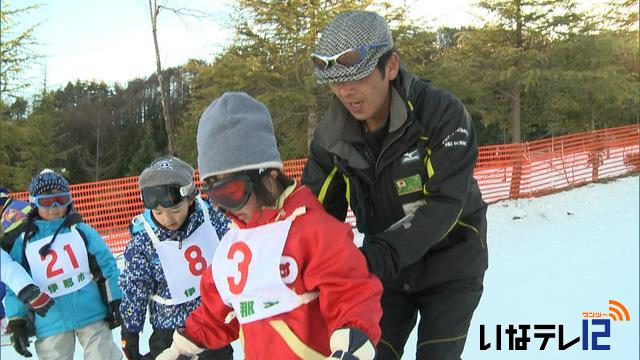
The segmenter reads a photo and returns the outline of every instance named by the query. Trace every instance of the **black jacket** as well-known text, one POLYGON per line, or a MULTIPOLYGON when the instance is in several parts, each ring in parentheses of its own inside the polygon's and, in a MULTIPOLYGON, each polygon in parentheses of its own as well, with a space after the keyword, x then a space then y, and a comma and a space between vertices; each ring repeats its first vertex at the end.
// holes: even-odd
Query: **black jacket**
POLYGON ((361 124, 351 116, 336 97, 316 130, 301 181, 312 189, 326 209, 337 218, 344 220, 349 204, 355 214, 359 231, 366 235, 362 249, 366 256, 372 271, 382 279, 386 286, 400 286, 406 290, 420 288, 450 279, 481 275, 487 267, 486 230, 486 207, 473 174, 478 152, 476 138, 471 120, 463 105, 456 97, 429 84, 402 70, 392 84, 392 98, 388 133, 385 138, 379 156, 375 159, 366 148, 361 124))

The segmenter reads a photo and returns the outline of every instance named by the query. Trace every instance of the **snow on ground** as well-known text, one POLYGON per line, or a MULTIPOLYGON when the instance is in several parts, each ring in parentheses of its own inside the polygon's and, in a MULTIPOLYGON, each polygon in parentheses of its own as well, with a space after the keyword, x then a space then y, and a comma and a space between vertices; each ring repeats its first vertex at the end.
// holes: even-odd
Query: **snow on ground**
MULTIPOLYGON (((639 315, 639 239, 639 177, 633 176, 602 184, 592 184, 569 191, 538 198, 505 201, 491 205, 488 212, 489 224, 488 242, 490 267, 485 276, 485 292, 472 321, 463 358, 473 359, 638 359, 639 315), (591 350, 591 333, 603 330, 603 325, 588 325, 589 350, 582 350, 583 312, 609 313, 609 300, 618 300, 628 309, 631 321, 610 321, 610 337, 600 338, 597 343, 610 346, 610 350, 591 350), (527 350, 509 350, 509 337, 504 331, 510 325, 531 325, 527 350), (539 350, 542 339, 534 336, 543 332, 534 329, 535 325, 555 325, 555 337, 550 338, 545 350, 539 350), (581 336, 581 341, 564 351, 558 350, 558 329, 561 324, 564 330, 564 343, 581 336), (480 325, 485 325, 485 343, 491 343, 491 349, 481 351, 480 325), (502 326, 501 350, 496 350, 496 325, 502 326)), ((414 330, 407 344, 403 359, 414 359, 417 334, 414 330)), ((10 346, 2 346, 0 355, 3 360, 21 359, 10 346)), ((151 332, 148 323, 140 341, 142 350, 148 350, 147 340, 151 332)), ((236 359, 242 359, 241 349, 235 343, 236 359)), ((74 359, 83 359, 79 345, 74 359)), ((114 339, 119 345, 119 331, 115 330, 114 339)))
MULTIPOLYGON (((593 184, 558 194, 532 199, 505 201, 489 206, 489 269, 485 276, 485 291, 470 328, 463 358, 474 359, 638 359, 639 289, 639 183, 637 175, 606 184, 593 184), (608 312, 610 299, 620 301, 630 312, 631 322, 611 321, 611 338, 599 341, 612 347, 609 351, 582 350, 582 343, 563 351, 558 350, 557 325, 564 324, 565 342, 582 335, 582 312, 608 312), (509 325, 530 324, 531 341, 527 351, 508 351, 509 338, 503 331, 509 325), (531 336, 535 324, 556 324, 556 339, 550 339, 546 350, 539 350, 541 339, 531 336), (480 323, 485 325, 487 341, 492 342, 492 349, 480 351, 480 323), (495 350, 495 325, 502 325, 502 351, 495 350)), ((405 359, 413 358, 413 349, 407 349, 405 359)), ((595 326, 594 331, 601 331, 602 327, 595 326)))

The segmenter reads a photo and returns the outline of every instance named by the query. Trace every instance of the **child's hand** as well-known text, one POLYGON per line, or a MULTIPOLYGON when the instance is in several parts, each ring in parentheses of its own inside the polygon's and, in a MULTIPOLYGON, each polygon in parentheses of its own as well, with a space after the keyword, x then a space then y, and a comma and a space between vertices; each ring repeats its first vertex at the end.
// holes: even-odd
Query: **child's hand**
POLYGON ((121 317, 120 310, 121 299, 111 301, 108 305, 108 312, 106 320, 111 330, 121 325, 122 321, 121 317))
POLYGON ((182 356, 185 356, 191 358, 195 358, 205 350, 199 347, 183 334, 184 328, 178 328, 173 335, 173 341, 170 347, 164 350, 155 360, 175 360, 182 356))
POLYGON ((32 357, 32 353, 28 349, 30 344, 27 332, 26 320, 22 319, 15 319, 9 321, 8 326, 8 330, 11 334, 11 342, 15 350, 21 355, 25 357, 32 357))
POLYGON ((126 330, 124 325, 122 326, 121 333, 121 338, 122 350, 128 360, 139 360, 143 359, 139 351, 139 333, 131 333, 126 330))
POLYGON ((328 359, 348 359, 369 360, 375 358, 375 348, 365 333, 355 328, 341 328, 335 331, 334 331, 330 339, 330 347, 333 354, 328 359))
POLYGON ((27 305, 38 315, 42 317, 46 316, 47 312, 55 302, 52 298, 51 298, 45 293, 40 290, 37 286, 33 284, 29 284, 22 289, 18 294, 18 298, 27 305))

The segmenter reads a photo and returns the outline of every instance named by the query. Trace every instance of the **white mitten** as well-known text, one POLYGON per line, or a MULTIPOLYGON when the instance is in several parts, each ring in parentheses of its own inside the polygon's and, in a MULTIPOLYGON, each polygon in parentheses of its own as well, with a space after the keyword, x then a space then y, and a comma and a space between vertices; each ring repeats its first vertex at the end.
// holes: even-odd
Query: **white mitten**
POLYGON ((359 330, 354 328, 341 328, 335 331, 334 331, 330 339, 330 348, 332 352, 331 356, 327 360, 333 359, 356 360, 372 360, 375 356, 375 348, 373 344, 369 339, 366 334, 359 330))
POLYGON ((204 351, 204 349, 199 347, 187 338, 183 333, 184 329, 180 328, 174 332, 173 337, 173 341, 170 347, 166 349, 160 354, 155 358, 158 360, 177 360, 181 355, 189 357, 192 359, 197 359, 197 355, 204 351))

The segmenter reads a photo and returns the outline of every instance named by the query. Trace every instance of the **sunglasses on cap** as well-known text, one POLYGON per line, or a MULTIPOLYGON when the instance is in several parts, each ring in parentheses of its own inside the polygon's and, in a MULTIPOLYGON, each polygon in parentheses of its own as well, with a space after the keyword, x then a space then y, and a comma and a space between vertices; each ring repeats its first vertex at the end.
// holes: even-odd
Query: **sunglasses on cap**
POLYGON ((387 46, 387 44, 379 44, 377 45, 365 45, 349 49, 332 56, 325 56, 313 53, 311 58, 316 69, 323 71, 329 69, 334 63, 345 67, 352 67, 362 62, 366 57, 368 52, 372 50, 387 46))
POLYGON ((215 204, 224 209, 230 211, 237 211, 246 205, 254 189, 255 179, 246 172, 222 179, 222 180, 204 183, 203 190, 215 204))
POLYGON ((72 201, 71 194, 68 192, 61 192, 63 193, 48 194, 44 195, 32 196, 29 197, 30 202, 34 204, 39 208, 51 208, 55 206, 61 207, 65 207, 69 205, 72 201))
POLYGON ((163 185, 161 186, 157 186, 142 188, 141 193, 144 207, 148 209, 154 209, 159 206, 166 208, 170 208, 176 206, 182 201, 184 197, 179 186, 171 186, 163 185))

